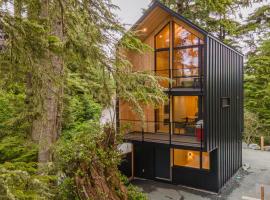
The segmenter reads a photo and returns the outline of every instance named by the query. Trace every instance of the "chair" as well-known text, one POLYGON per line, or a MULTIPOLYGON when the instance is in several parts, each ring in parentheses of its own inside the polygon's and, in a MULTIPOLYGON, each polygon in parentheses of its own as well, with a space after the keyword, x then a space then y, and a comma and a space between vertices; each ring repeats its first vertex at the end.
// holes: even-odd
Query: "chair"
MULTIPOLYGON (((185 130, 186 123, 184 122, 174 122, 174 130, 177 129, 179 130, 179 133, 177 134, 181 134, 181 130, 185 130)), ((174 131, 174 135, 176 132, 177 131, 174 131)))

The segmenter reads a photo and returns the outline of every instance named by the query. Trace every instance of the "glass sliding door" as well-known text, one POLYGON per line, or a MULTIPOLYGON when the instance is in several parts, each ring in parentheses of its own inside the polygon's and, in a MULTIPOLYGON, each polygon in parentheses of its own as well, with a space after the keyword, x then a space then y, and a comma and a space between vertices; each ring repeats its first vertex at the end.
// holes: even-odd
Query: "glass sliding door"
POLYGON ((156 133, 162 133, 169 134, 170 118, 170 108, 169 104, 163 104, 165 105, 160 105, 158 109, 155 110, 155 129, 156 133))
POLYGON ((195 136, 195 127, 196 123, 199 119, 199 97, 197 96, 173 96, 172 107, 173 130, 173 134, 195 136))

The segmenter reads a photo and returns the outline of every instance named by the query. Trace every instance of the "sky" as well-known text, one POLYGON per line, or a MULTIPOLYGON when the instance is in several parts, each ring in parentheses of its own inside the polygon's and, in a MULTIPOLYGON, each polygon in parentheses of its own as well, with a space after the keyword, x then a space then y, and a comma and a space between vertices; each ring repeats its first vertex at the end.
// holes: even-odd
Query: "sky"
MULTIPOLYGON (((127 25, 126 27, 129 27, 137 21, 142 15, 142 10, 143 8, 147 8, 151 1, 152 0, 112 0, 112 2, 116 5, 120 7, 120 10, 116 11, 121 22, 127 25)), ((250 13, 260 5, 257 3, 251 8, 241 9, 241 13, 243 14, 243 17, 247 17, 249 13, 250 13)), ((265 0, 263 4, 265 4, 270 3, 270 0, 265 0)))
POLYGON ((130 26, 136 22, 142 15, 142 10, 143 8, 147 8, 151 1, 152 0, 112 0, 112 2, 116 5, 120 7, 120 8, 121 9, 116 12, 122 23, 126 24, 130 26))

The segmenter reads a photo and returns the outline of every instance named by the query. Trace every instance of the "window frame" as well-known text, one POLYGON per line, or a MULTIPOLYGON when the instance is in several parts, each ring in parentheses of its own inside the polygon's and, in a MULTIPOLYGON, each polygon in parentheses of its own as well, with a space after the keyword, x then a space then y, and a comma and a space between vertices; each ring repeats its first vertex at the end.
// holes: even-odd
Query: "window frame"
MULTIPOLYGON (((200 79, 200 86, 202 89, 203 85, 203 60, 203 56, 205 44, 203 42, 202 44, 200 43, 202 39, 197 36, 199 39, 199 44, 194 45, 190 45, 178 46, 176 48, 174 44, 175 40, 175 28, 174 24, 179 24, 174 21, 172 21, 172 48, 172 67, 171 65, 172 70, 171 71, 175 70, 174 63, 175 55, 174 57, 175 51, 176 50, 178 50, 192 48, 198 48, 198 76, 200 79)), ((173 71, 170 77, 172 79, 174 79, 173 75, 173 71)), ((192 32, 191 34, 193 34, 192 32)))
POLYGON ((204 171, 208 172, 211 171, 211 152, 205 152, 198 150, 180 149, 182 148, 172 148, 172 167, 183 168, 191 169, 196 170, 204 171), (175 149, 188 151, 192 151, 195 152, 193 151, 199 152, 200 156, 198 157, 200 157, 200 161, 199 166, 198 168, 187 166, 185 166, 175 165, 175 149), (202 163, 203 165, 203 153, 208 153, 209 157, 208 155, 209 161, 209 169, 203 168, 202 163))
MULTIPOLYGON (((171 21, 167 23, 160 29, 160 31, 154 35, 154 67, 155 65, 154 73, 156 74, 157 71, 159 71, 161 70, 157 70, 157 53, 160 52, 166 52, 164 51, 168 52, 168 65, 169 63, 168 70, 168 78, 171 78, 171 72, 170 68, 171 68, 170 64, 171 50, 170 52, 171 46, 171 40, 170 42, 171 38, 170 36, 171 34, 171 21), (166 27, 169 26, 169 47, 165 48, 157 48, 156 45, 156 38, 160 33, 161 32, 162 32, 165 27, 166 27)), ((171 83, 169 81, 168 86, 169 89, 171 87, 171 83)))

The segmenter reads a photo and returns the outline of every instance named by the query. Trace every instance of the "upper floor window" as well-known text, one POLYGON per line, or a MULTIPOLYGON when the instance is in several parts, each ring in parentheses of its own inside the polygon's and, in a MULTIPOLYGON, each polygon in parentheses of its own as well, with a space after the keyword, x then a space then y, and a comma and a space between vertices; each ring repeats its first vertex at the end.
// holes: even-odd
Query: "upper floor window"
POLYGON ((187 30, 187 29, 182 26, 177 24, 178 23, 174 23, 174 47, 189 46, 193 45, 197 45, 202 44, 202 40, 191 32, 187 30))
POLYGON ((156 75, 168 78, 160 81, 160 85, 166 88, 172 87, 175 88, 200 88, 202 84, 201 78, 202 70, 200 69, 202 61, 202 54, 203 48, 201 45, 203 41, 198 33, 190 27, 182 24, 178 24, 174 22, 170 22, 162 28, 154 37, 155 41, 155 69, 156 75), (174 80, 169 83, 169 79, 174 80), (172 41, 169 40, 172 38, 172 41))
MULTIPOLYGON (((170 77, 170 24, 168 23, 155 37, 155 71, 158 76, 160 76, 168 78, 170 77)), ((166 79, 160 81, 160 85, 166 88, 170 87, 169 86, 169 81, 166 79)))
POLYGON ((170 26, 168 23, 155 37, 156 49, 169 48, 170 46, 170 26))

